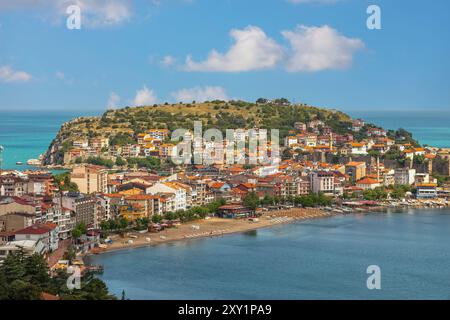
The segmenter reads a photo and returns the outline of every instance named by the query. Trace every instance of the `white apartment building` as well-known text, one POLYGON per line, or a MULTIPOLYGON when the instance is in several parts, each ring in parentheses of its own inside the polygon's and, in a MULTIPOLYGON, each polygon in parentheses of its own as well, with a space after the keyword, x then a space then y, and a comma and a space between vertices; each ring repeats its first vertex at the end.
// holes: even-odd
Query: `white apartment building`
POLYGON ((416 170, 415 169, 401 168, 396 168, 395 171, 394 176, 395 184, 400 185, 411 185, 415 183, 416 170))
POLYGON ((174 211, 182 210, 186 210, 187 206, 187 194, 186 189, 180 186, 175 183, 169 182, 159 182, 146 189, 146 193, 154 195, 161 194, 174 194, 174 205, 173 207, 174 211))

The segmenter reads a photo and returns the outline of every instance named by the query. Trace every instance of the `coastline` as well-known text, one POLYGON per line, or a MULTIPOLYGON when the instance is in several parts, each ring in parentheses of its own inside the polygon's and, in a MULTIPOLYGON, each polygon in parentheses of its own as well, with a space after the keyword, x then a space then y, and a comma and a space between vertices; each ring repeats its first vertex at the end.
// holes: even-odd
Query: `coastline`
POLYGON ((449 207, 446 206, 440 207, 425 207, 418 205, 413 206, 397 207, 370 207, 365 210, 346 212, 326 211, 321 209, 311 208, 295 208, 268 212, 262 215, 257 222, 253 222, 246 219, 226 219, 213 217, 208 219, 194 221, 182 224, 175 228, 167 229, 158 233, 149 233, 129 232, 122 238, 118 235, 111 236, 113 243, 104 248, 95 248, 86 253, 80 254, 82 258, 89 256, 102 254, 130 249, 149 247, 175 242, 218 237, 257 230, 301 221, 328 218, 348 214, 366 214, 388 212, 389 209, 401 212, 406 209, 430 209, 437 210, 449 207), (198 226, 199 230, 194 230, 191 226, 198 226), (150 242, 145 239, 150 237, 150 242), (128 242, 132 239, 132 243, 128 242))
POLYGON ((130 249, 148 247, 180 241, 218 237, 240 233, 301 221, 326 218, 341 215, 340 213, 324 211, 320 209, 308 208, 293 208, 293 209, 268 212, 259 218, 259 221, 253 222, 246 219, 234 219, 212 218, 185 223, 175 228, 165 230, 158 233, 151 233, 147 232, 142 234, 138 232, 130 232, 123 238, 117 235, 112 237, 113 243, 105 248, 95 248, 82 255, 82 257, 120 251, 130 249), (146 238, 150 238, 149 242, 146 238))

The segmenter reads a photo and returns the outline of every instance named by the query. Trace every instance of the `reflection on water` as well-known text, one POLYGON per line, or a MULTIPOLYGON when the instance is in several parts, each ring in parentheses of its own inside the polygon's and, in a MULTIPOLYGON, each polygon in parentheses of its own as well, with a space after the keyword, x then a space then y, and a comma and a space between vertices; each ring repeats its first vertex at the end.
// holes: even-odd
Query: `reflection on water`
POLYGON ((258 230, 250 230, 243 233, 244 236, 256 237, 258 234, 258 230))
POLYGON ((165 245, 116 252, 90 257, 91 263, 104 265, 105 271, 102 277, 118 297, 124 289, 130 299, 446 299, 450 297, 448 287, 450 255, 448 248, 450 241, 450 210, 408 210, 407 213, 379 213, 368 215, 347 215, 318 220, 300 222, 220 237, 193 240, 165 245), (382 290, 369 291, 366 286, 367 275, 366 270, 369 265, 379 265, 382 273, 382 290))

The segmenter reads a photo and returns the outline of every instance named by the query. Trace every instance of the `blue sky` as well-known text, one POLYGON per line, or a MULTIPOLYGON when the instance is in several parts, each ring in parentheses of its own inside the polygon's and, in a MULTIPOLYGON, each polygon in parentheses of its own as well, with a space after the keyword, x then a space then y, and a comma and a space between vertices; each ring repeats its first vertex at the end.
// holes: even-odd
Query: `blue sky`
POLYGON ((104 110, 108 107, 221 98, 253 101, 259 97, 286 97, 292 101, 345 110, 369 110, 450 109, 450 94, 448 77, 450 66, 450 3, 446 0, 371 0, 94 0, 20 0, 12 1, 0 0, 0 110, 34 109, 79 110, 104 110), (67 30, 65 8, 71 4, 78 4, 81 9, 81 30, 67 30), (369 30, 366 26, 367 8, 371 3, 381 7, 382 30, 369 30))

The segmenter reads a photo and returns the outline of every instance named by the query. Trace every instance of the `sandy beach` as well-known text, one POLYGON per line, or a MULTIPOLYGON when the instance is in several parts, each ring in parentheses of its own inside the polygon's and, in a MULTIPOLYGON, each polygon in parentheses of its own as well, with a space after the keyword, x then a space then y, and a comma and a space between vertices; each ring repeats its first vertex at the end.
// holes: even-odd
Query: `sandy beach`
POLYGON ((107 245, 103 248, 96 248, 91 250, 90 254, 97 254, 130 248, 156 245, 173 241, 179 241, 199 238, 214 237, 235 233, 248 231, 301 220, 323 218, 332 216, 337 214, 316 209, 295 208, 287 210, 272 211, 264 214, 256 221, 251 221, 248 219, 232 219, 212 218, 194 221, 182 224, 174 228, 167 229, 158 233, 149 233, 129 232, 123 238, 118 235, 111 236, 113 243, 107 245))

